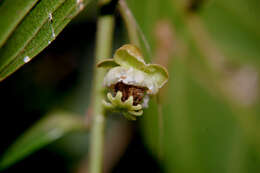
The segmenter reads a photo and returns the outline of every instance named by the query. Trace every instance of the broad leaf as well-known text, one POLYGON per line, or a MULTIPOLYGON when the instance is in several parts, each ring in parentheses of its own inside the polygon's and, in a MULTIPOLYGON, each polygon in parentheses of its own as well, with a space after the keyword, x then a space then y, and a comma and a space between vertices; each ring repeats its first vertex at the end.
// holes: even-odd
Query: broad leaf
MULTIPOLYGON (((213 172, 227 172, 234 173, 259 172, 260 168, 259 135, 259 123, 257 115, 259 115, 259 95, 252 105, 245 108, 241 103, 244 99, 228 98, 227 94, 221 94, 221 90, 228 86, 220 78, 225 79, 225 75, 211 75, 216 70, 209 65, 215 59, 212 64, 217 65, 219 57, 225 59, 219 74, 224 71, 226 75, 235 72, 233 68, 240 64, 242 68, 238 70, 249 69, 255 72, 251 74, 246 72, 234 76, 240 78, 233 81, 231 89, 243 92, 247 95, 251 92, 247 84, 248 89, 243 90, 241 86, 256 75, 255 80, 259 79, 259 41, 259 18, 260 14, 258 9, 259 1, 230 0, 208 1, 199 1, 165 0, 161 1, 153 0, 127 0, 128 4, 135 17, 148 38, 154 53, 153 58, 168 65, 170 77, 167 88, 161 95, 160 103, 151 100, 149 107, 144 113, 142 125, 145 140, 153 153, 161 159, 165 172, 198 172, 202 173, 213 172), (203 5, 200 11, 194 11, 187 13, 190 3, 197 3, 198 6, 203 5)), ((259 91, 257 84, 255 90, 259 91)), ((242 93, 237 92, 237 97, 242 93)))

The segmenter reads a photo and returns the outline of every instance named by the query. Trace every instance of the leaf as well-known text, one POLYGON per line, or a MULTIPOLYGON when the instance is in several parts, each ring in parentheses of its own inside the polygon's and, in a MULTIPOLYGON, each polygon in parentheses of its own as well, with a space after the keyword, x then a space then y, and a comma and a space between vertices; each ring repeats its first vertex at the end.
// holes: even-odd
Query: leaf
POLYGON ((1 47, 13 31, 23 18, 38 1, 39 0, 25 0, 27 1, 21 0, 11 0, 13 1, 7 0, 1 0, 4 2, 1 2, 0 7, 0 14, 1 12, 0 19, 0 47, 1 47))
POLYGON ((0 170, 6 169, 6 168, 19 161, 38 150, 60 138, 73 131, 84 130, 86 129, 86 127, 83 120, 80 116, 61 111, 56 111, 51 113, 38 122, 29 129, 10 146, 6 151, 2 157, 0 161, 0 170))
POLYGON ((35 8, 27 15, 19 26, 15 30, 4 46, 0 50, 0 81, 2 80, 26 63, 39 53, 50 44, 62 30, 71 20, 74 16, 78 14, 82 9, 89 1, 87 0, 78 2, 74 0, 43 0, 37 4, 35 8))
POLYGON ((145 137, 149 144, 153 153, 158 153, 162 150, 162 158, 170 158, 172 159, 167 161, 165 166, 166 172, 173 172, 175 171, 188 173, 191 169, 194 172, 211 172, 215 170, 219 172, 226 169, 227 164, 225 162, 221 162, 223 158, 228 158, 232 144, 232 140, 228 140, 238 133, 236 128, 237 124, 232 119, 233 114, 229 108, 224 103, 213 97, 198 84, 197 82, 190 78, 190 74, 183 63, 179 61, 174 61, 169 71, 170 75, 175 77, 168 83, 168 91, 164 96, 162 101, 163 123, 162 129, 160 129, 160 125, 158 124, 157 103, 153 102, 149 105, 149 109, 145 113, 143 117, 143 130, 146 136, 145 137), (163 139, 161 137, 162 149, 159 149, 160 131, 163 131, 163 139), (203 161, 203 165, 196 161, 199 160, 203 161))
MULTIPOLYGON (((259 10, 256 10, 260 1, 253 1, 233 0, 207 1, 199 13, 193 12, 187 14, 187 7, 191 1, 175 0, 177 1, 167 0, 160 1, 154 0, 128 0, 127 3, 148 39, 158 63, 166 57, 170 76, 174 76, 169 80, 167 88, 160 94, 160 103, 156 102, 152 99, 147 110, 145 110, 141 125, 144 138, 153 154, 158 155, 165 172, 198 172, 202 173, 211 172, 235 172, 239 173, 254 172, 259 172, 259 122, 255 120, 259 114, 259 99, 252 105, 246 108, 237 105, 227 100, 227 95, 221 93, 219 86, 226 86, 219 81, 220 76, 209 75, 214 69, 205 67, 203 60, 217 59, 218 55, 212 53, 216 49, 228 62, 222 70, 233 71, 233 65, 239 64, 243 67, 258 69, 259 63, 259 21, 259 10), (194 23, 190 24, 194 16, 200 19, 199 27, 194 23), (161 107, 157 107, 159 103, 161 107), (206 49, 199 49, 201 47, 206 49)), ((243 78, 250 78, 254 75, 243 78)), ((256 70, 258 75, 260 70, 256 70)))
POLYGON ((206 9, 202 11, 201 18, 205 24, 205 26, 213 40, 214 40, 219 49, 223 52, 225 56, 230 59, 234 59, 236 61, 247 62, 260 66, 259 56, 260 52, 259 46, 260 42, 260 26, 258 21, 260 16, 259 10, 254 9, 259 6, 259 1, 251 1, 235 0, 225 1, 221 0, 212 2, 206 9))

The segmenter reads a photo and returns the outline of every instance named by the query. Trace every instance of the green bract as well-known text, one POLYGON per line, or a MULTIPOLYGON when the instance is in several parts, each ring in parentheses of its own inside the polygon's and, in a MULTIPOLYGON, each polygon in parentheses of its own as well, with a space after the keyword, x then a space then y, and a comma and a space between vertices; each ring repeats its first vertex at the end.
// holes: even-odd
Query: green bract
MULTIPOLYGON (((138 48, 132 45, 128 44, 118 49, 115 53, 113 59, 106 59, 98 63, 97 66, 100 67, 107 68, 108 71, 104 79, 104 85, 109 88, 117 83, 121 82, 127 85, 145 88, 146 92, 145 94, 151 95, 155 95, 163 85, 167 82, 168 78, 168 73, 166 69, 162 66, 155 64, 146 64, 141 53, 138 48)), ((104 101, 105 107, 116 110, 120 110, 124 113, 127 113, 127 118, 133 119, 137 116, 142 115, 142 109, 144 104, 134 105, 133 100, 133 96, 129 96, 128 100, 122 101, 122 92, 118 91, 114 96, 110 93, 108 93, 107 97, 110 103, 104 101)))

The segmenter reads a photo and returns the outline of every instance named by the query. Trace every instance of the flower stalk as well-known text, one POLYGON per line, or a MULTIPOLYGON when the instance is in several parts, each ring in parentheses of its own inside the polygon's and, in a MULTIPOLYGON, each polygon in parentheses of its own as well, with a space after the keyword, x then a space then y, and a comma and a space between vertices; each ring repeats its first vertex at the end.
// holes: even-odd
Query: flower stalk
MULTIPOLYGON (((102 101, 104 98, 104 92, 103 81, 105 74, 105 69, 99 69, 95 68, 94 74, 95 74, 94 78, 93 95, 93 116, 91 133, 90 156, 90 173, 101 173, 102 171, 103 159, 104 137, 105 117, 105 113, 103 107, 102 101)), ((114 26, 114 17, 111 13, 111 15, 103 15, 98 18, 97 29, 97 35, 95 59, 96 62, 101 61, 102 59, 111 55, 112 43, 113 34, 114 26)))
POLYGON ((112 41, 114 25, 114 17, 112 13, 101 15, 98 19, 97 31, 96 54, 95 61, 98 67, 103 67, 101 68, 95 68, 95 73, 93 91, 93 116, 91 133, 90 156, 90 173, 102 173, 103 158, 104 140, 105 116, 108 111, 115 111, 120 113, 130 120, 136 120, 136 117, 143 115, 143 108, 146 107, 149 99, 149 95, 155 95, 158 91, 168 80, 168 71, 163 67, 156 64, 147 64, 138 48, 136 46, 128 44, 123 46, 116 51, 112 59, 103 59, 111 57, 112 41), (105 97, 105 91, 107 92, 105 97))

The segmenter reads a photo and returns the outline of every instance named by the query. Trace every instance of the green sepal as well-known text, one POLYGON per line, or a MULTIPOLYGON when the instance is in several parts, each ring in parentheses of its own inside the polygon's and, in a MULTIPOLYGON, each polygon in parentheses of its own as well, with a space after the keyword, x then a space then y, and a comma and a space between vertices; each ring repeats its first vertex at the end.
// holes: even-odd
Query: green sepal
POLYGON ((167 82, 169 77, 168 72, 166 68, 160 65, 156 64, 150 64, 149 66, 148 64, 144 70, 144 72, 148 74, 151 78, 151 80, 153 80, 160 89, 166 82, 167 82))
POLYGON ((141 69, 145 68, 145 63, 143 59, 143 57, 140 51, 137 47, 136 47, 132 45, 128 44, 123 46, 116 51, 114 55, 114 59, 116 63, 124 67, 130 67, 141 70, 141 69))
POLYGON ((118 64, 112 59, 105 59, 101 61, 97 64, 98 69, 99 68, 101 67, 102 68, 108 68, 109 69, 120 65, 118 64))

